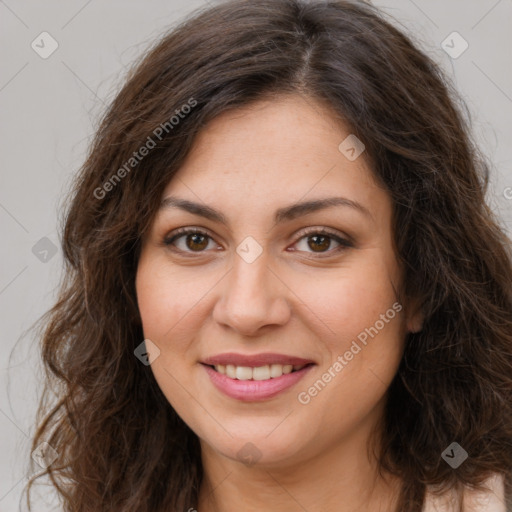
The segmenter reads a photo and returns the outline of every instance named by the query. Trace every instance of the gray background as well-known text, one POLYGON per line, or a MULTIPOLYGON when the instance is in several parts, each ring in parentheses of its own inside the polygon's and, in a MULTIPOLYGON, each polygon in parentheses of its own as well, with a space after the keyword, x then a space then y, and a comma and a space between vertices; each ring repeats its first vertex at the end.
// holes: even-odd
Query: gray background
MULTIPOLYGON (((34 429, 34 417, 41 376, 37 341, 27 329, 53 304, 62 266, 60 248, 52 255, 52 246, 59 247, 57 214, 72 176, 81 164, 103 108, 114 96, 130 63, 164 30, 193 10, 208 4, 201 0, 102 1, 97 0, 31 1, 0 0, 0 22, 2 69, 0 80, 1 148, 0 226, 2 242, 0 274, 0 310, 2 318, 0 364, 2 386, 0 396, 0 512, 15 511, 26 479, 30 442, 34 429), (58 49, 45 60, 30 45, 45 30, 58 42, 58 49)), ((512 0, 376 0, 375 4, 382 7, 446 70, 472 111, 474 132, 482 148, 494 165, 488 200, 510 236, 512 231, 512 193, 505 192, 512 186, 512 128, 509 121, 512 113, 512 82, 511 59, 512 0), (469 43, 468 49, 457 58, 451 58, 440 45, 455 30, 469 43)), ((51 492, 43 487, 38 493, 41 497, 36 510, 58 510, 51 492)), ((447 40, 457 51, 459 42, 447 40)))

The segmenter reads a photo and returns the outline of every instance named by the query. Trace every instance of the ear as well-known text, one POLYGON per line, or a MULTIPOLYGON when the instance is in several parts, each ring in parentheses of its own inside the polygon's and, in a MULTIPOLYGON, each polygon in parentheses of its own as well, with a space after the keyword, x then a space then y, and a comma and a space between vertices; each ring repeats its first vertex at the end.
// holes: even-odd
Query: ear
POLYGON ((408 301, 408 306, 406 309, 406 327, 408 332, 415 333, 420 332, 422 329, 424 320, 424 316, 421 305, 420 300, 416 298, 408 301))

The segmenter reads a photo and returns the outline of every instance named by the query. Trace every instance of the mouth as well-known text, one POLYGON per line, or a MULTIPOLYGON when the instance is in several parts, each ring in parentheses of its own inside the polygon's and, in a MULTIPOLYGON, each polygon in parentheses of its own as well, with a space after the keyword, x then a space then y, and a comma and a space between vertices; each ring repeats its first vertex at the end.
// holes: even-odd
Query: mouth
POLYGON ((291 356, 270 353, 251 355, 229 353, 207 358, 199 364, 204 367, 212 385, 225 395, 234 399, 247 402, 252 402, 268 400, 291 388, 304 378, 316 364, 312 360, 291 356))
POLYGON ((239 380, 248 380, 261 381, 279 378, 284 375, 299 371, 306 367, 314 365, 314 363, 309 363, 305 364, 293 365, 272 364, 255 367, 245 366, 239 366, 231 364, 224 365, 220 364, 214 365, 207 365, 215 371, 232 379, 239 380))

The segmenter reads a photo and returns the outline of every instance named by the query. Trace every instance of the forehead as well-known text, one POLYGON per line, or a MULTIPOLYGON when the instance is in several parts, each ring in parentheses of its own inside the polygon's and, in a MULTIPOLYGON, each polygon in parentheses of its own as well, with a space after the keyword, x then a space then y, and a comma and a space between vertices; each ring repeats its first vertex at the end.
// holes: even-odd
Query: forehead
POLYGON ((390 207, 390 200, 386 192, 379 187, 363 153, 352 161, 340 149, 340 144, 353 135, 326 104, 296 95, 258 102, 243 108, 224 112, 205 126, 198 135, 188 156, 164 191, 164 198, 171 195, 218 206, 217 209, 239 207, 256 207, 277 209, 281 206, 300 201, 325 197, 342 196, 366 206, 377 216, 387 214, 390 207))

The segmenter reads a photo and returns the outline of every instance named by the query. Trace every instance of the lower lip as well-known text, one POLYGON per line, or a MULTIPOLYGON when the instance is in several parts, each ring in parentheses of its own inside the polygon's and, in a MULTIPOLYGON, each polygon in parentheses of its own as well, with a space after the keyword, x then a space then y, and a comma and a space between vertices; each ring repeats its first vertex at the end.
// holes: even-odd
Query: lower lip
POLYGON ((262 401, 273 397, 291 387, 304 377, 315 365, 309 365, 300 370, 283 375, 279 377, 261 381, 251 380, 241 380, 229 378, 227 375, 219 373, 211 367, 203 364, 212 382, 218 389, 229 397, 243 401, 262 401))

